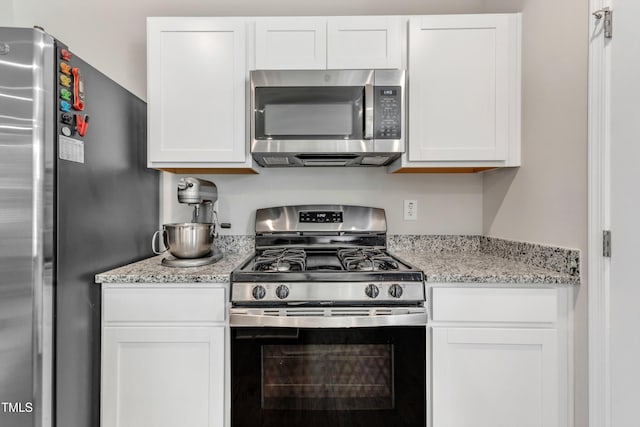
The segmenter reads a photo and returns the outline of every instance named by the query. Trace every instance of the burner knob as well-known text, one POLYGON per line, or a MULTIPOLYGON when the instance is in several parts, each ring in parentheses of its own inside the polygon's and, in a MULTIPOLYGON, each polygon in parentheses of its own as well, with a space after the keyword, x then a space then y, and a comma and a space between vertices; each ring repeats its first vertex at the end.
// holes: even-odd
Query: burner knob
POLYGON ((254 298, 258 300, 264 298, 266 294, 266 290, 263 286, 259 285, 256 285, 252 290, 252 294, 254 298))
POLYGON ((372 298, 376 298, 379 294, 379 287, 374 284, 368 284, 365 289, 365 293, 368 297, 372 298))
POLYGON ((398 284, 394 284, 390 286, 389 291, 388 291, 390 296, 394 298, 399 298, 402 296, 403 292, 403 288, 398 284))
POLYGON ((279 285, 276 289, 276 296, 280 299, 285 299, 289 294, 289 288, 285 285, 279 285))

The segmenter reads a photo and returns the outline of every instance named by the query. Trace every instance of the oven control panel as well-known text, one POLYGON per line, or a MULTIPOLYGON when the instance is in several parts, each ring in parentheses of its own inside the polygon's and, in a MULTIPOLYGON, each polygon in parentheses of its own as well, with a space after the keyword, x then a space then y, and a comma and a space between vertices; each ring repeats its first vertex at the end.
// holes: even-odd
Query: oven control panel
POLYGON ((299 211, 299 223, 343 223, 343 211, 299 211))
POLYGON ((289 282, 285 283, 271 282, 232 283, 232 302, 236 303, 269 302, 309 302, 324 303, 345 301, 354 302, 359 301, 363 303, 379 301, 412 301, 416 302, 425 301, 425 296, 423 282, 419 281, 411 282, 312 282, 289 282))

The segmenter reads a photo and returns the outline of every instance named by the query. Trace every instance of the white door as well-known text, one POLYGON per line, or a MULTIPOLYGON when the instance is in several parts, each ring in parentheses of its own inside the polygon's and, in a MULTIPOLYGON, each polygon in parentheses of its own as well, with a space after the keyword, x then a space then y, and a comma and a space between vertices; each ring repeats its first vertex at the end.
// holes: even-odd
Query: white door
POLYGON ((274 69, 326 69, 326 19, 302 17, 303 18, 292 18, 278 19, 268 18, 256 21, 255 36, 255 68, 259 70, 274 69))
POLYGON ((519 15, 511 14, 481 15, 439 15, 415 17, 410 18, 408 63, 410 84, 409 91, 409 161, 505 161, 508 156, 508 146, 510 139, 518 138, 516 127, 510 126, 519 103, 517 78, 519 71, 517 32, 519 15))
POLYGON ((555 427, 559 425, 558 361, 557 332, 552 329, 461 328, 433 327, 432 336, 432 372, 433 427, 555 427))
POLYGON ((201 427, 224 427, 224 356, 225 326, 213 327, 103 327, 102 370, 102 427, 174 427, 178 426, 201 427))
POLYGON ((611 381, 612 387, 611 404, 612 412, 611 425, 615 427, 639 426, 638 407, 640 400, 640 339, 637 334, 640 323, 640 312, 638 305, 640 298, 640 279, 638 267, 638 257, 640 253, 640 194, 637 189, 640 182, 640 63, 640 29, 638 21, 640 17, 640 2, 636 0, 617 0, 613 2, 615 32, 611 44, 611 91, 611 220, 612 244, 610 293, 611 335, 611 381))
POLYGON ((400 18, 396 16, 387 17, 383 16, 368 16, 364 17, 337 17, 328 19, 327 30, 327 69, 401 69, 402 44, 401 29, 402 22, 400 18))
POLYGON ((162 162, 185 163, 208 163, 245 162, 245 97, 246 65, 245 22, 236 20, 203 18, 150 18, 148 22, 148 136, 148 157, 150 166, 162 167, 162 162))
POLYGON ((640 399, 640 340, 637 335, 640 324, 640 277, 638 267, 640 232, 640 165, 640 25, 640 2, 636 0, 591 0, 592 11, 604 6, 611 6, 613 11, 613 31, 611 39, 605 39, 602 30, 604 18, 593 21, 595 30, 591 32, 590 99, 599 98, 599 103, 590 105, 591 154, 590 173, 595 184, 590 187, 591 198, 599 200, 600 206, 592 206, 590 212, 591 233, 590 248, 591 253, 590 263, 598 267, 590 270, 589 284, 590 314, 590 426, 595 427, 634 427, 639 425, 638 406, 640 399), (596 233, 607 227, 609 217, 612 240, 610 266, 602 255, 596 233), (595 114, 604 105, 602 115, 595 114), (607 162, 607 147, 611 152, 607 162), (610 127, 606 121, 610 116, 610 127), (596 63, 593 58, 602 59, 596 63))

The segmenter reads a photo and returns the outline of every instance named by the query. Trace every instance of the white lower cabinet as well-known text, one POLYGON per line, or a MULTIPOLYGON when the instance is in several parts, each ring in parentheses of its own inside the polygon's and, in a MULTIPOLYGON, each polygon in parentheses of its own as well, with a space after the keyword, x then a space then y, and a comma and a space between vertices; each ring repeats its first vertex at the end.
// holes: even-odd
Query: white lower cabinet
POLYGON ((228 325, 224 324, 225 289, 201 287, 193 288, 139 287, 103 289, 101 427, 223 427, 225 423, 225 385, 227 380, 225 360, 225 344, 228 337, 228 325), (210 317, 203 310, 203 301, 217 301, 222 298, 218 307, 210 306, 210 317), (179 300, 170 305, 169 300, 177 296, 179 300), (148 298, 140 304, 146 292, 148 298), (137 305, 138 311, 130 310, 137 305))
POLYGON ((558 389, 556 385, 558 368, 556 330, 526 330, 502 328, 433 328, 433 414, 434 426, 443 427, 552 427, 558 425, 558 389))
POLYGON ((570 425, 571 391, 570 335, 566 329, 570 315, 567 290, 549 289, 504 289, 434 288, 432 292, 433 314, 431 333, 431 427, 566 427, 570 425))

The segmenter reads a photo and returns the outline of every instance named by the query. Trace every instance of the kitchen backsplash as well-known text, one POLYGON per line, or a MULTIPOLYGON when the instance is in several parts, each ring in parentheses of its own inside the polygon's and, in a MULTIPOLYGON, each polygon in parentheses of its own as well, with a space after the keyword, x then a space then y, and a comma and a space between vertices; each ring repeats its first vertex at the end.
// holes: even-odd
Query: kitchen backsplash
POLYGON ((580 251, 575 249, 571 249, 518 241, 490 237, 480 236, 480 251, 492 255, 522 262, 531 265, 577 276, 580 276, 580 251))
POLYGON ((474 252, 478 252, 480 247, 480 236, 474 235, 388 235, 387 247, 392 251, 404 250, 441 253, 444 252, 462 252, 467 253, 474 252))
MULTIPOLYGON (((218 230, 220 235, 252 235, 255 229, 255 213, 257 209, 276 206, 308 204, 345 204, 384 208, 387 216, 388 232, 392 234, 441 235, 461 234, 482 235, 482 174, 430 174, 426 175, 402 174, 387 174, 384 168, 352 168, 270 169, 261 169, 259 175, 196 175, 215 183, 218 189, 218 210, 220 223, 231 223, 231 228, 218 230), (404 222, 403 215, 404 200, 416 200, 418 204, 417 220, 404 222)), ((160 224, 186 221, 191 218, 193 207, 177 202, 176 189, 179 178, 187 175, 163 173, 162 178, 160 224)))
POLYGON ((253 251, 255 246, 254 236, 246 235, 218 235, 215 240, 216 247, 225 253, 248 253, 253 251))

